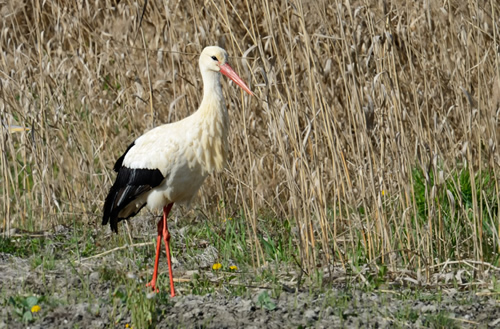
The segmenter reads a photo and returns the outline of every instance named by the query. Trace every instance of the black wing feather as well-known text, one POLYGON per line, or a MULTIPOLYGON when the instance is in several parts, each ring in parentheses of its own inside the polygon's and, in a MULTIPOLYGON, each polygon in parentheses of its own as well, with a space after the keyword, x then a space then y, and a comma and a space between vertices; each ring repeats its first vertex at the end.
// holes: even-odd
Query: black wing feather
POLYGON ((112 230, 117 233, 118 229, 117 223, 123 220, 135 216, 142 208, 145 204, 141 206, 134 212, 129 214, 125 217, 119 217, 119 213, 131 203, 135 201, 140 195, 153 189, 161 184, 164 179, 164 177, 159 169, 155 169, 129 168, 123 165, 123 161, 127 152, 134 146, 133 142, 127 149, 125 153, 115 162, 114 170, 118 173, 117 177, 106 198, 103 211, 103 219, 102 224, 105 225, 109 222, 112 230))

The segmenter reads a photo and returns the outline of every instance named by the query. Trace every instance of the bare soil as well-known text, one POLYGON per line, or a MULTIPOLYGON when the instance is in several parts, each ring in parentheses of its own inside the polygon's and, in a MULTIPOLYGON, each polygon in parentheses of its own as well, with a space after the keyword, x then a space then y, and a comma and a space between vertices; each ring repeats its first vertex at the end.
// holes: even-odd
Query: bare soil
POLYGON ((47 270, 40 266, 34 269, 30 268, 31 259, 23 259, 7 253, 0 253, 0 274, 1 294, 3 306, 0 315, 0 328, 124 328, 133 326, 133 307, 147 304, 146 309, 152 310, 150 323, 156 328, 336 328, 350 327, 385 328, 399 327, 404 328, 440 327, 463 328, 491 328, 500 327, 500 306, 498 293, 483 293, 475 291, 459 291, 455 289, 438 290, 380 289, 367 290, 343 284, 319 291, 311 290, 294 291, 286 286, 280 291, 268 289, 250 288, 240 297, 220 289, 204 295, 194 295, 184 286, 180 286, 179 295, 174 298, 169 297, 166 279, 162 282, 164 291, 158 294, 151 294, 144 286, 144 280, 133 273, 127 273, 121 282, 112 273, 122 273, 122 264, 105 257, 91 263, 73 264, 64 259, 56 260, 55 269, 47 270), (30 323, 23 323, 21 317, 15 313, 15 307, 9 300, 10 296, 42 296, 41 309, 30 323), (139 296, 135 302, 128 295, 128 302, 124 301, 131 286, 136 288, 135 296, 139 296))

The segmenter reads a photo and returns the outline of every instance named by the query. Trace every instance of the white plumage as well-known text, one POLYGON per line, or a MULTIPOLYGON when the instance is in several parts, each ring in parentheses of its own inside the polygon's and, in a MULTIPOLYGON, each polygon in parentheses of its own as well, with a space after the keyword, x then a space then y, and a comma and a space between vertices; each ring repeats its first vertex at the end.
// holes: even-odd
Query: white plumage
POLYGON ((166 243, 171 285, 171 293, 174 297, 168 242, 169 237, 166 219, 174 202, 190 202, 208 175, 214 171, 222 170, 226 162, 228 146, 227 138, 229 123, 228 115, 223 96, 220 80, 220 72, 227 76, 252 96, 251 91, 227 63, 227 52, 219 47, 206 47, 200 56, 199 63, 204 85, 203 99, 197 112, 180 121, 156 127, 135 140, 117 161, 114 168, 118 173, 115 183, 111 188, 104 205, 103 226, 109 222, 113 230, 117 232, 117 222, 137 214, 143 206, 153 209, 164 208, 164 217, 158 224, 158 240, 153 279, 149 285, 155 290, 159 249, 162 237, 166 243))
MULTIPOLYGON (((215 170, 222 170, 226 161, 227 146, 228 115, 223 101, 222 94, 206 106, 203 106, 192 115, 180 121, 170 124, 157 127, 137 139, 134 146, 129 151, 124 158, 123 165, 129 168, 159 169, 165 178, 161 185, 140 198, 147 199, 147 207, 151 209, 158 209, 171 202, 190 202, 207 176, 215 170)), ((119 215, 126 218, 131 209, 126 208, 119 215)), ((137 200, 136 204, 141 207, 144 200, 137 200)), ((221 88, 215 89, 217 93, 222 93, 221 88)))

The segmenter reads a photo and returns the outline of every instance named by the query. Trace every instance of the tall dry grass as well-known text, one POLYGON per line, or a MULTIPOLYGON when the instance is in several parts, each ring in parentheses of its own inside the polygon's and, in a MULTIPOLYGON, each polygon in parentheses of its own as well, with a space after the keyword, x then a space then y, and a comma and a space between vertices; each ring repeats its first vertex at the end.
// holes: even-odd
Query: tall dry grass
POLYGON ((1 135, 1 188, 3 229, 21 227, 36 230, 55 224, 75 221, 98 224, 105 195, 113 178, 112 163, 133 139, 157 124, 179 120, 193 112, 200 102, 202 87, 196 58, 204 46, 217 44, 227 49, 237 72, 248 82, 258 97, 250 98, 232 86, 224 87, 231 117, 231 156, 226 172, 210 177, 202 189, 196 204, 212 217, 243 213, 249 224, 255 265, 261 265, 265 259, 259 242, 266 229, 279 231, 280 223, 290 220, 304 268, 330 263, 350 264, 356 261, 387 264, 394 268, 427 269, 447 259, 498 262, 500 221, 499 194, 499 122, 500 100, 499 30, 500 6, 496 1, 306 1, 148 1, 141 25, 143 1, 11 1, 1 5, 0 64, 0 117, 3 124, 17 124, 32 128, 28 133, 12 133, 3 128, 1 135))

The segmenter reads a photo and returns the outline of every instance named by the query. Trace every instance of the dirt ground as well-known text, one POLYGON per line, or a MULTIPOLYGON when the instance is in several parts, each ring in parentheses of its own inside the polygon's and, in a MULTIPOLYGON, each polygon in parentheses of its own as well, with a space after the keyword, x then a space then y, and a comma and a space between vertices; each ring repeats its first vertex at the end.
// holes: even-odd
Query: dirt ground
POLYGON ((169 297, 165 280, 164 291, 159 294, 148 293, 142 281, 133 273, 129 273, 119 282, 95 268, 108 264, 111 273, 114 267, 105 257, 92 263, 72 265, 66 261, 58 261, 54 270, 30 269, 30 261, 5 253, 0 253, 0 274, 1 294, 3 306, 0 312, 0 328, 131 328, 133 323, 152 323, 155 328, 362 328, 420 328, 424 327, 441 328, 500 328, 500 303, 498 293, 461 291, 454 289, 439 291, 426 290, 418 292, 402 289, 377 289, 370 291, 364 289, 340 285, 321 291, 309 290, 297 291, 285 286, 279 291, 259 288, 249 289, 241 296, 226 292, 224 288, 217 289, 212 293, 193 295, 186 289, 179 289, 179 295, 174 298, 169 297), (40 303, 41 311, 34 313, 32 322, 24 323, 17 313, 11 298, 30 295, 45 296, 40 303), (146 314, 150 315, 150 320, 136 318, 146 314))

